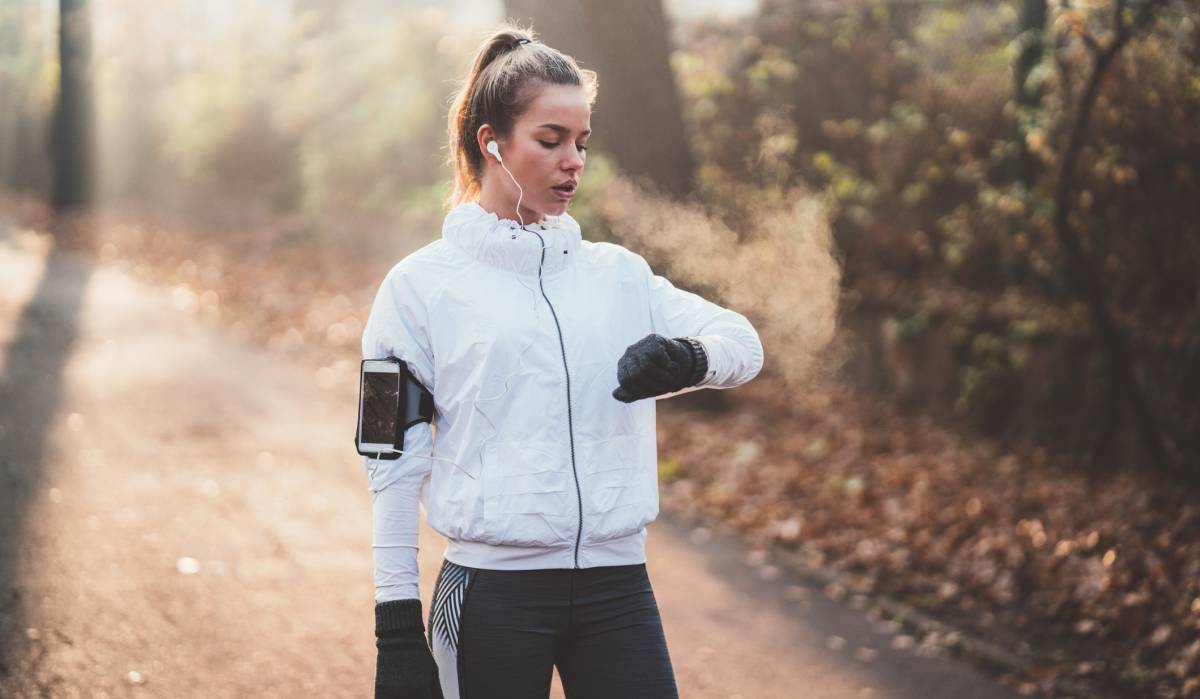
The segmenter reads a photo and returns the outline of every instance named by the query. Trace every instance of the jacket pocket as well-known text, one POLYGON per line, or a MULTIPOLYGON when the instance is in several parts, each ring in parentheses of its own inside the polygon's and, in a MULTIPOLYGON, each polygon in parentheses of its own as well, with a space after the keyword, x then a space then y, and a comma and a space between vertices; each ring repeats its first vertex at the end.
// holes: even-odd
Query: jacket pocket
POLYGON ((571 479, 569 460, 562 445, 550 442, 519 441, 515 442, 490 442, 482 450, 482 526, 481 541, 492 544, 528 546, 549 546, 562 545, 573 540, 575 516, 574 507, 575 494, 571 479))
POLYGON ((631 433, 580 444, 577 455, 581 457, 581 485, 583 504, 583 543, 595 543, 634 534, 657 515, 657 469, 654 463, 643 463, 640 452, 642 434, 631 433))

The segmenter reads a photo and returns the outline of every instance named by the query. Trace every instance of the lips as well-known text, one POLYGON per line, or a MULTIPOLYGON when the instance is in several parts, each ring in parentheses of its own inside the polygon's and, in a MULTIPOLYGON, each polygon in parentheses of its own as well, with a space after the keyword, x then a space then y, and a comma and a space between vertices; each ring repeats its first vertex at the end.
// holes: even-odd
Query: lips
POLYGON ((553 186, 552 189, 560 199, 567 200, 573 196, 577 187, 577 182, 569 181, 553 186))

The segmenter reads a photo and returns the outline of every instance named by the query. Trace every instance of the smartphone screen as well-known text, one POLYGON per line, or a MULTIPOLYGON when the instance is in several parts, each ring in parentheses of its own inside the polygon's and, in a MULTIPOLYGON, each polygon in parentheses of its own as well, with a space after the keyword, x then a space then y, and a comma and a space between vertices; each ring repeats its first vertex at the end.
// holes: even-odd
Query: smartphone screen
POLYGON ((393 444, 396 436, 396 422, 399 404, 399 391, 401 375, 399 373, 363 372, 362 440, 364 443, 385 444, 393 444))

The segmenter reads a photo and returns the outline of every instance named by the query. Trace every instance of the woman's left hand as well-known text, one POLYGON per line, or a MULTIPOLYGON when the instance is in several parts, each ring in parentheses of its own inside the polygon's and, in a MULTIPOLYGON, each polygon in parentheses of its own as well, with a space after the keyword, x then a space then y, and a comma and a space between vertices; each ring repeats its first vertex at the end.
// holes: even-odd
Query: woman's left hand
POLYGON ((679 390, 695 382, 691 380, 695 366, 695 358, 688 342, 652 333, 628 347, 618 362, 618 378, 620 385, 612 393, 613 397, 626 403, 679 390))

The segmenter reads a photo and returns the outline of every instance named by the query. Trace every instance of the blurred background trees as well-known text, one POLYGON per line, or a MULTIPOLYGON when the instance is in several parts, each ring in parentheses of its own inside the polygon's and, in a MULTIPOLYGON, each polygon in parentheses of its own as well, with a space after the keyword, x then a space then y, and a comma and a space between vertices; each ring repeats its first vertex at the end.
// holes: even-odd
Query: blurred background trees
POLYGON ((1144 449, 1142 463, 1191 477, 1196 470, 1198 422, 1197 227, 1192 201, 1198 143, 1195 3, 1056 3, 1046 8, 1046 36, 1040 40, 1041 8, 1035 3, 954 2, 929 4, 765 2, 750 28, 693 27, 677 62, 700 163, 701 189, 736 220, 751 203, 798 185, 823 187, 835 205, 835 234, 845 262, 845 288, 858 309, 848 316, 868 335, 878 333, 867 381, 949 408, 997 436, 1035 435, 1057 443, 1087 462, 1133 463, 1144 449))
POLYGON ((636 0, 570 0, 566 3, 542 0, 506 0, 507 15, 525 26, 533 26, 543 41, 575 57, 583 65, 599 72, 601 87, 592 123, 599 147, 611 155, 618 167, 629 176, 644 178, 663 193, 681 198, 691 192, 693 172, 692 156, 669 58, 671 51, 669 29, 661 4, 636 0))
POLYGON ((398 231, 435 237, 449 175, 444 147, 447 100, 480 36, 505 16, 523 21, 601 75, 589 182, 573 210, 595 239, 622 235, 600 202, 615 172, 636 177, 666 196, 692 201, 747 241, 756 211, 783 210, 813 191, 828 203, 844 293, 841 324, 863 339, 846 372, 863 385, 1007 440, 1047 443, 1089 468, 1137 465, 1191 479, 1200 471, 1200 245, 1196 162, 1200 162, 1200 86, 1197 2, 1186 0, 951 0, 918 3, 898 0, 627 3, 457 2, 437 5, 379 0, 300 0, 284 3, 92 1, 91 74, 71 61, 72 43, 58 43, 58 2, 10 0, 0 7, 0 180, 5 190, 71 202, 93 189, 102 208, 207 231, 216 239, 252 238, 264 245, 315 244, 334 255, 394 257, 398 231), (88 149, 78 150, 78 167, 55 163, 48 154, 83 139, 88 84, 94 87, 95 183, 86 187, 88 149))

